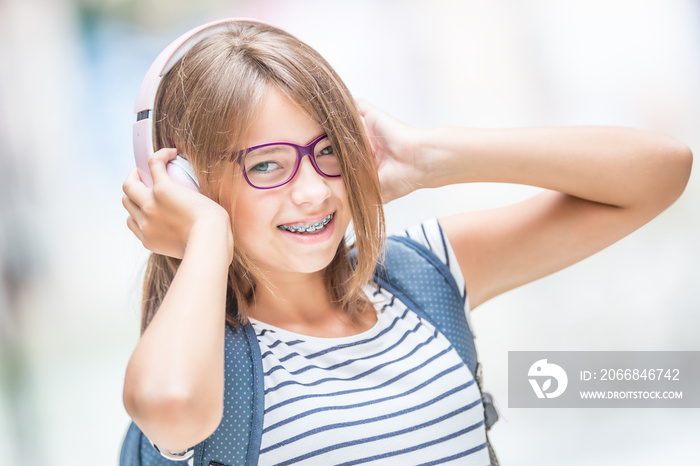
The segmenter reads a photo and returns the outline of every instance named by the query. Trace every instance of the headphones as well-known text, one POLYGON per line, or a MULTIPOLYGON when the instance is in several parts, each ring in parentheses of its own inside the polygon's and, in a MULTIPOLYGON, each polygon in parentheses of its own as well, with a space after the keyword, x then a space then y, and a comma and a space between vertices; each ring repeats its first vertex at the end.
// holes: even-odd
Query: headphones
MULTIPOLYGON (((135 111, 137 119, 133 126, 133 147, 137 169, 142 182, 149 187, 153 187, 153 181, 148 165, 148 159, 154 153, 153 128, 153 109, 157 92, 161 79, 192 47, 203 39, 226 29, 229 24, 237 22, 249 22, 266 24, 258 20, 246 18, 229 18, 208 23, 195 28, 185 33, 172 42, 159 54, 146 73, 138 92, 135 105, 135 111)), ((199 191, 199 186, 195 172, 190 163, 184 158, 178 155, 175 159, 168 163, 166 169, 170 177, 180 184, 192 190, 199 191)))

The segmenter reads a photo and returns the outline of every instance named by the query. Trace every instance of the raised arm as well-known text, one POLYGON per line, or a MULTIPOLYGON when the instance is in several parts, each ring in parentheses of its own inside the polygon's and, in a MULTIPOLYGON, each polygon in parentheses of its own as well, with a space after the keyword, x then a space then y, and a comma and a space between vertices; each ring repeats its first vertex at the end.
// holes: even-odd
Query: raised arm
POLYGON ((472 308, 499 294, 562 269, 608 246, 648 222, 671 204, 682 193, 690 173, 692 155, 688 147, 670 138, 644 131, 609 127, 507 129, 440 128, 421 131, 399 122, 364 102, 359 102, 377 159, 380 176, 387 201, 422 187, 438 187, 454 183, 475 182, 502 182, 537 186, 547 190, 522 202, 501 208, 461 214, 441 219, 441 224, 452 245, 465 278, 472 308))
POLYGON ((134 169, 122 186, 125 193, 123 202, 129 213, 128 226, 147 248, 154 252, 183 259, 157 312, 139 340, 127 367, 123 397, 126 410, 145 435, 161 449, 176 451, 191 447, 208 437, 220 423, 223 410, 225 306, 228 269, 232 256, 233 242, 229 217, 225 210, 205 196, 181 187, 169 179, 164 165, 176 155, 172 150, 160 150, 148 161, 154 180, 154 189, 149 189, 141 183, 134 169))

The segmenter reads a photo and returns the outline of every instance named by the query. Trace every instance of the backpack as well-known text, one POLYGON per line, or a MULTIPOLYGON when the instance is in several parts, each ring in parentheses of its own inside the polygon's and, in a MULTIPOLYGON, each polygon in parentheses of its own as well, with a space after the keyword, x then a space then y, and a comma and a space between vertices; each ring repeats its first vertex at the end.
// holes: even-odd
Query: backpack
MULTIPOLYGON (((481 392, 480 373, 473 337, 464 313, 464 299, 447 266, 426 247, 406 237, 390 237, 387 242, 384 259, 376 269, 374 279, 377 284, 394 295, 420 317, 427 320, 447 338, 472 373, 481 392)), ((250 324, 233 327, 227 324, 226 339, 224 413, 220 425, 213 434, 194 448, 194 466, 257 465, 262 435, 264 403, 264 391, 262 358, 255 331, 250 324)), ((176 466, 184 463, 164 458, 132 421, 122 444, 120 466, 176 466)), ((498 417, 489 394, 481 393, 487 432, 498 417)), ((486 436, 492 466, 498 466, 498 461, 486 436)))

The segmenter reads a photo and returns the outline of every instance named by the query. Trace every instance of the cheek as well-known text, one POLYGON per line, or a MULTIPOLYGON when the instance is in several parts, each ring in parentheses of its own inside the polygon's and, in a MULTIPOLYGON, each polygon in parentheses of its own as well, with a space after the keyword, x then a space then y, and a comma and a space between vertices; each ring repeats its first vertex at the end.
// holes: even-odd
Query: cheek
POLYGON ((238 242, 240 247, 248 252, 248 247, 252 237, 259 234, 261 213, 264 212, 264 208, 256 208, 256 204, 254 200, 244 194, 239 194, 234 205, 234 212, 232 221, 234 232, 234 237, 238 242))
POLYGON ((245 253, 253 260, 257 262, 268 257, 270 248, 274 244, 275 222, 275 215, 279 208, 279 201, 265 192, 258 193, 251 190, 241 189, 235 202, 232 222, 236 247, 241 251, 245 253))
MULTIPOLYGON (((343 180, 339 180, 339 182, 334 190, 334 194, 340 201, 346 222, 349 223, 352 218, 352 213, 350 207, 348 196, 343 180)), ((347 229, 347 224, 345 226, 347 229)))

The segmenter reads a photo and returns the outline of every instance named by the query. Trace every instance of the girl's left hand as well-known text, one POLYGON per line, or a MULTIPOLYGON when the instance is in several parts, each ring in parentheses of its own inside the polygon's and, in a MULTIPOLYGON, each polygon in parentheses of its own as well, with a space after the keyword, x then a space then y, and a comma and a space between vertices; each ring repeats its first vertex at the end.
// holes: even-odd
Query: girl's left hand
POLYGON ((432 187, 429 182, 429 173, 426 160, 420 157, 421 131, 398 120, 363 100, 358 99, 357 103, 362 117, 366 133, 370 141, 376 164, 384 203, 404 196, 415 190, 426 187, 432 187))

